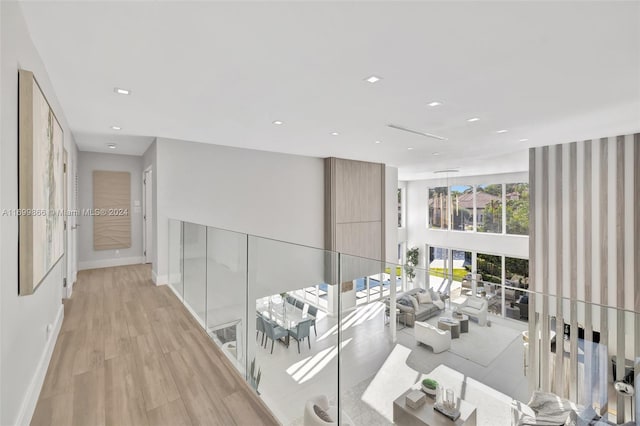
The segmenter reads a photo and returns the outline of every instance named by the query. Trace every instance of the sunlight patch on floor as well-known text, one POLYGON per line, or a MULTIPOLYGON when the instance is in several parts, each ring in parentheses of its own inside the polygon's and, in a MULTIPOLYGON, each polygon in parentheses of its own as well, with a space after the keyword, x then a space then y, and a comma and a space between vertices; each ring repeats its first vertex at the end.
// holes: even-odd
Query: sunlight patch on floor
POLYGON ((388 421, 393 422, 393 401, 410 387, 418 381, 420 373, 407 366, 406 361, 412 350, 402 345, 397 344, 387 358, 365 391, 362 396, 362 401, 369 405, 371 409, 376 411, 387 419, 388 421))
MULTIPOLYGON (((292 378, 295 381, 299 384, 305 383, 314 377, 324 369, 331 361, 337 357, 338 353, 338 344, 321 351, 312 357, 308 357, 291 365, 286 371, 292 378)), ((341 345, 341 349, 348 345, 354 338, 350 338, 343 341, 341 345)))

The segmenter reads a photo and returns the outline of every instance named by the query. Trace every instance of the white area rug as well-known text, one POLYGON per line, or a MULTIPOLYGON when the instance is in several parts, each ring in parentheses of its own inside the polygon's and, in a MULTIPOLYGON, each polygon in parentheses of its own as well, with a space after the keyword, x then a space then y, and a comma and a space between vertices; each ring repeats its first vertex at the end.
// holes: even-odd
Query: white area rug
MULTIPOLYGON (((460 337, 456 339, 452 339, 450 352, 485 367, 489 366, 515 339, 521 339, 520 333, 516 330, 494 322, 491 327, 482 327, 477 324, 470 321, 469 328, 469 333, 461 333, 460 337)), ((431 349, 421 345, 416 347, 409 358, 408 365, 415 367, 420 367, 420 361, 416 357, 424 356, 423 351, 427 351, 432 354, 431 349)), ((435 317, 428 320, 427 322, 437 327, 438 317, 435 317)), ((413 334, 413 329, 406 329, 402 331, 407 331, 413 334)), ((415 368, 421 371, 425 371, 419 368, 415 368)))

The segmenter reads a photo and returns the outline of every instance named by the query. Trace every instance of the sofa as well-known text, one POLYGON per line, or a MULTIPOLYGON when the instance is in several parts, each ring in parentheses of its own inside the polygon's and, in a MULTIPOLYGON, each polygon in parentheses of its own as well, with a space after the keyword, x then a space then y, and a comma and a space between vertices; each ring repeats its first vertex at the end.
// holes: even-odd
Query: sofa
POLYGON ((417 343, 421 343, 432 348, 434 353, 440 353, 449 349, 451 344, 451 334, 449 330, 441 330, 425 322, 416 321, 414 325, 414 336, 417 343))
POLYGON ((473 296, 469 296, 463 304, 459 305, 458 312, 468 315, 468 316, 477 320, 480 326, 485 326, 487 323, 488 304, 487 299, 473 296))
MULTIPOLYGON (((416 288, 398 294, 396 298, 396 308, 400 310, 400 314, 403 318, 406 326, 413 327, 416 321, 425 321, 443 312, 445 307, 444 303, 440 298, 437 292, 432 289, 424 290, 426 289, 416 288), (417 295, 421 293, 423 299, 427 293, 432 302, 423 303, 419 303, 417 295)), ((388 309, 390 304, 390 298, 386 298, 385 303, 388 309)))

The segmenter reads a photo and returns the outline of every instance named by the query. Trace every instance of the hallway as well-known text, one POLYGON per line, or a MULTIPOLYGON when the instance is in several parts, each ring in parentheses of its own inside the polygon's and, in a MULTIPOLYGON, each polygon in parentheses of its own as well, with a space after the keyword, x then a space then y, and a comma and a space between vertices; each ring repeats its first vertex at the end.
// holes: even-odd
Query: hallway
POLYGON ((153 285, 149 264, 80 271, 71 299, 65 301, 65 316, 31 425, 80 425, 84 426, 113 425, 274 425, 278 423, 183 306, 168 287, 153 285))

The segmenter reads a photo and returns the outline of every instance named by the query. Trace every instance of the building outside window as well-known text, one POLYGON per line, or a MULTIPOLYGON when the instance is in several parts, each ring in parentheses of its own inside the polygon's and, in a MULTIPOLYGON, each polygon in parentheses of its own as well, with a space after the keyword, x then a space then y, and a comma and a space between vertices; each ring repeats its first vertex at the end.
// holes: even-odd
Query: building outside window
POLYGON ((477 232, 502 233, 502 184, 492 184, 490 185, 478 185, 476 192, 477 224, 477 232))
POLYGON ((457 185, 450 187, 451 205, 451 229, 458 231, 473 231, 473 187, 468 185, 457 185))

